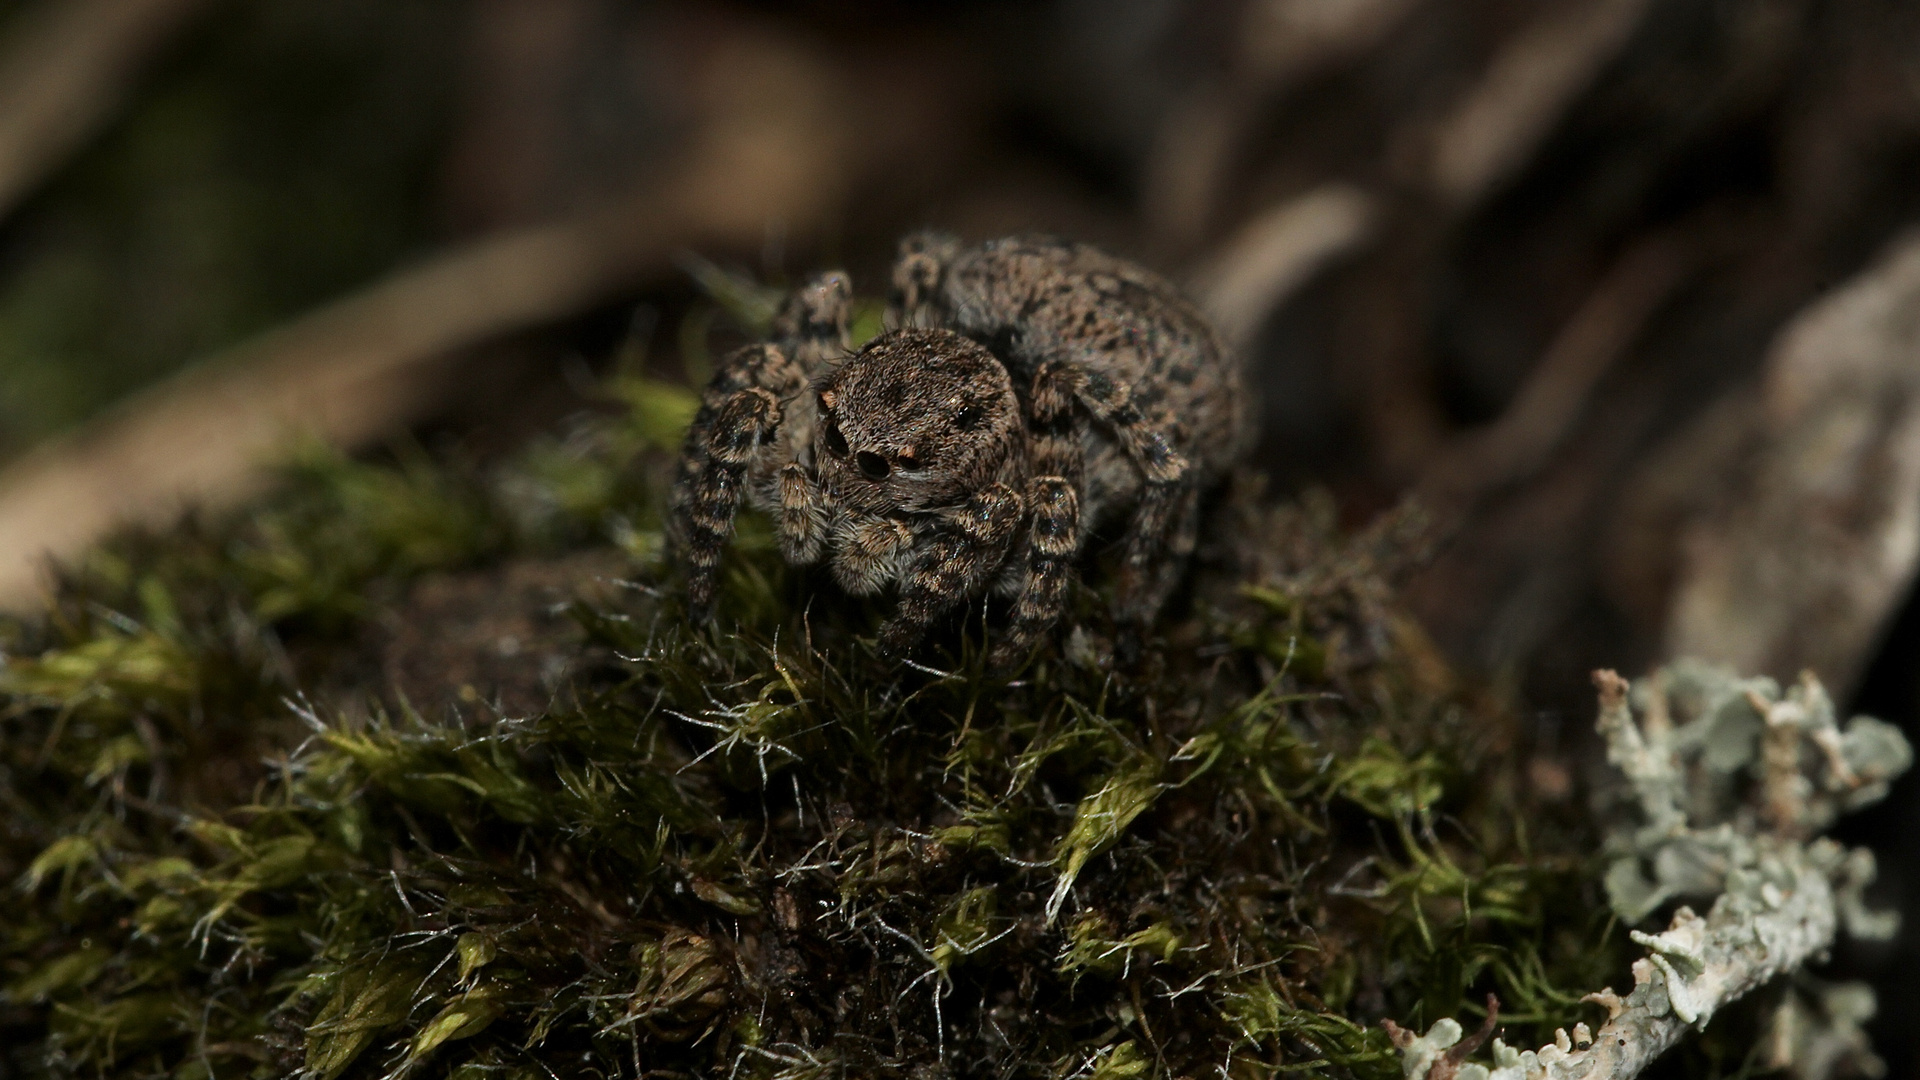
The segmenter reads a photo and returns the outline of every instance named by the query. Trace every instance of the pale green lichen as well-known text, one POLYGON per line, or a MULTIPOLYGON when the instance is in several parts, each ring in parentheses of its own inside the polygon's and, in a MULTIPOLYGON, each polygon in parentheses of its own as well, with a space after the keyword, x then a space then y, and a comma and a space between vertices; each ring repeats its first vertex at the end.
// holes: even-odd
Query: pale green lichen
MULTIPOLYGON (((1843 813, 1884 797, 1888 784, 1912 763, 1911 749, 1896 728, 1866 716, 1839 726, 1830 698, 1810 673, 1782 695, 1778 684, 1695 663, 1681 662, 1631 686, 1611 672, 1599 672, 1599 731, 1608 739, 1609 759, 1629 781, 1635 807, 1612 831, 1606 884, 1616 913, 1632 924, 1675 897, 1714 899, 1706 918, 1683 905, 1662 933, 1629 932, 1648 954, 1633 964, 1634 989, 1623 999, 1608 989, 1588 997, 1608 1010, 1597 1034, 1580 1025, 1539 1050, 1520 1051, 1494 1039, 1492 1067, 1440 1056, 1459 1043, 1461 1027, 1442 1019, 1420 1037, 1395 1029, 1408 1080, 1626 1080, 1737 999, 1784 973, 1794 972, 1831 946, 1841 926, 1885 939, 1898 927, 1893 915, 1867 911, 1860 893, 1874 876, 1871 853, 1847 851, 1817 834, 1843 813)), ((1873 1013, 1871 990, 1854 985, 1825 989, 1817 1010, 1791 994, 1774 1014, 1768 1058, 1803 1080, 1827 1080, 1844 1061, 1871 1074, 1877 1063, 1858 1024, 1873 1013)))

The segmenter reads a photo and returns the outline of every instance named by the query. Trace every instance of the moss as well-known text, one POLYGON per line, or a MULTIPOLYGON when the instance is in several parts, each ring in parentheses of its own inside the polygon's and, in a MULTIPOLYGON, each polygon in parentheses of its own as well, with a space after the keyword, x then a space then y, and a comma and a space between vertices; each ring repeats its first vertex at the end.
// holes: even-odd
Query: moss
MULTIPOLYGON (((484 473, 410 453, 382 466, 307 454, 261 506, 159 536, 120 538, 69 574, 45 623, 15 628, 0 738, 0 866, 20 916, 0 926, 0 1042, 16 1075, 312 1076, 758 1075, 1267 1075, 1276 1069, 1387 1078, 1400 1070, 1378 1018, 1421 1024, 1499 994, 1510 1026, 1570 1024, 1620 959, 1585 833, 1528 807, 1515 775, 1511 713, 1455 684, 1394 609, 1384 580, 1412 528, 1403 519, 1342 537, 1321 503, 1270 507, 1245 491, 1231 499, 1190 605, 1140 672, 1115 670, 1099 597, 1082 589, 1080 629, 1010 682, 984 675, 982 619, 951 628, 911 665, 882 662, 871 641, 882 612, 781 564, 758 523, 743 521, 713 624, 688 623, 658 539, 659 480, 690 395, 675 386, 621 379, 610 391, 629 406, 484 473), (404 616, 412 639, 465 640, 430 621, 465 610, 408 601, 435 581, 511 582, 525 567, 593 546, 613 551, 619 580, 575 588, 540 708, 491 709, 505 698, 414 677, 395 695, 378 628, 404 616)), ((534 601, 502 583, 500 605, 534 601)))

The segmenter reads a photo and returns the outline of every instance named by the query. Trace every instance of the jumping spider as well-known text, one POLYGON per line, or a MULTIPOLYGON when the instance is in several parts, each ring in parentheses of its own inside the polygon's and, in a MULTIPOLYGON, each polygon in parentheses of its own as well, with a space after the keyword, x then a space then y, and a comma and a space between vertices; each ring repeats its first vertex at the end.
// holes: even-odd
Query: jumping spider
POLYGON ((945 235, 924 233, 903 240, 894 270, 887 331, 852 353, 847 338, 848 280, 842 273, 822 274, 790 297, 775 320, 771 342, 746 346, 721 363, 687 436, 673 495, 672 532, 687 564, 689 600, 696 611, 710 606, 720 557, 742 498, 773 515, 782 556, 797 566, 826 558, 839 585, 862 596, 897 584, 899 608, 880 633, 885 651, 906 651, 944 612, 990 589, 1013 599, 1012 620, 992 658, 1003 669, 1022 658, 1063 613, 1071 565, 1091 532, 1129 511, 1114 611, 1127 634, 1142 633, 1174 589, 1196 542, 1198 497, 1237 458, 1251 433, 1239 372, 1194 306, 1156 274, 1088 246, 1044 237, 1013 237, 966 248, 945 235))

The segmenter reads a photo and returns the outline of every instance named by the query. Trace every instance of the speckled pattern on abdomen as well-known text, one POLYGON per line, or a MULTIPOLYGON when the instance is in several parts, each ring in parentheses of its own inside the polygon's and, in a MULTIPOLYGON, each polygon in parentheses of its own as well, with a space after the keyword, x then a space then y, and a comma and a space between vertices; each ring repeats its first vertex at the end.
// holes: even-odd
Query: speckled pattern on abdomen
MULTIPOLYGON (((1129 386, 1135 406, 1168 434, 1174 446, 1195 467, 1195 479, 1203 488, 1221 477, 1252 441, 1253 426, 1238 359, 1228 355, 1200 312, 1167 281, 1091 246, 1045 236, 1021 236, 992 241, 961 253, 950 266, 935 299, 950 326, 989 346, 1008 367, 1017 390, 1024 395, 1039 365, 1049 359, 1065 360, 1129 386)), ((1115 440, 1096 424, 1087 432, 1083 514, 1095 525, 1136 499, 1141 486, 1141 472, 1115 440)))

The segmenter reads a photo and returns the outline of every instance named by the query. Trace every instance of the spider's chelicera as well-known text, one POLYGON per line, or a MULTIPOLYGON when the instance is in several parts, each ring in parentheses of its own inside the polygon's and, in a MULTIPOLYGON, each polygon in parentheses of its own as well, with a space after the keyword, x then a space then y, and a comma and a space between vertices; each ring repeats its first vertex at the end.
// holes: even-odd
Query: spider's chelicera
POLYGON ((857 595, 897 587, 900 606, 880 634, 885 650, 904 652, 950 609, 991 589, 1013 599, 1011 621, 996 643, 992 662, 1004 668, 1022 658, 1060 617, 1073 562, 1090 531, 1128 514, 1114 612, 1123 625, 1142 632, 1172 592, 1196 543, 1198 494, 1221 476, 1247 443, 1251 425, 1238 371, 1196 309, 1158 276, 1084 244, 1019 236, 967 248, 943 234, 920 234, 904 240, 894 271, 888 330, 854 353, 847 342, 848 282, 839 272, 820 275, 786 301, 768 342, 744 347, 721 363, 688 434, 673 497, 672 533, 687 566, 689 601, 697 611, 711 605, 719 560, 742 499, 772 514, 783 556, 794 565, 827 561, 838 584, 857 595))

